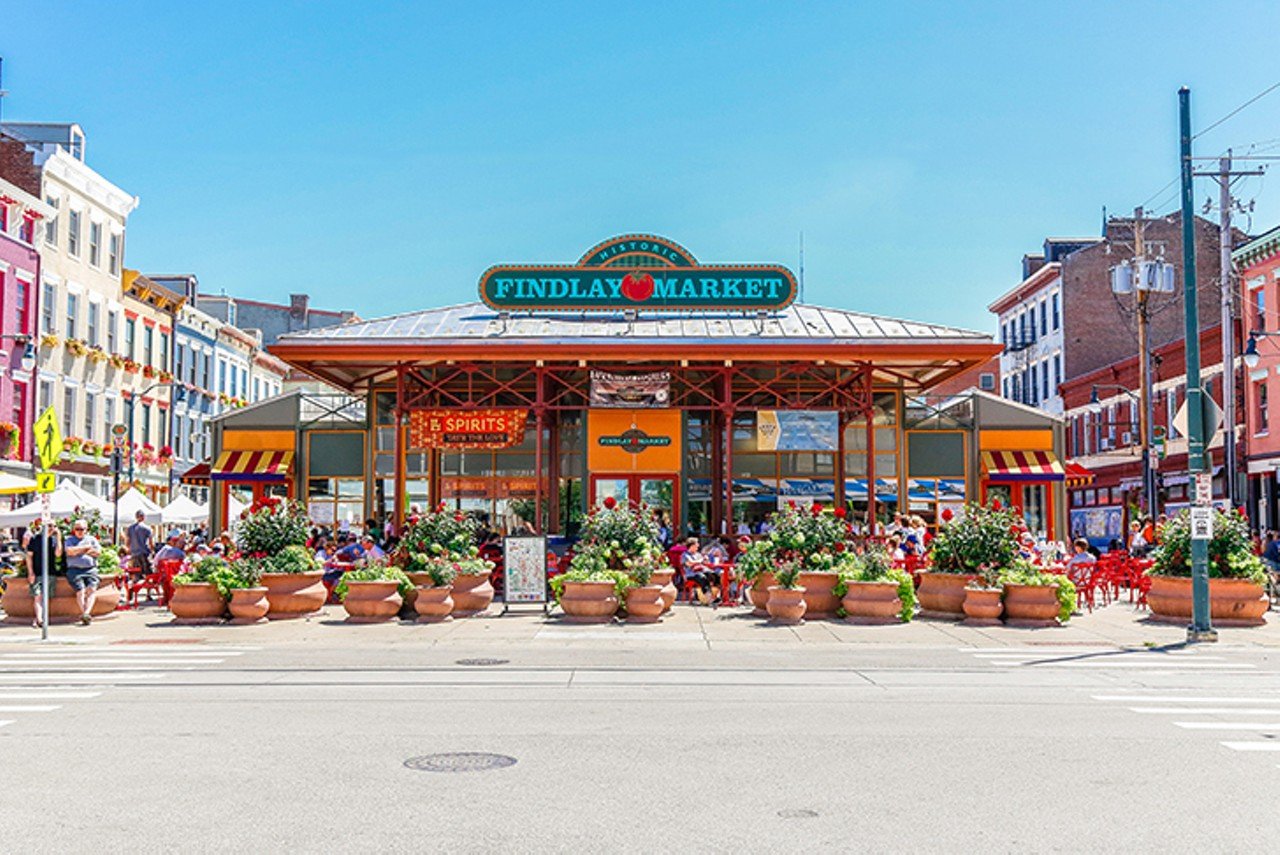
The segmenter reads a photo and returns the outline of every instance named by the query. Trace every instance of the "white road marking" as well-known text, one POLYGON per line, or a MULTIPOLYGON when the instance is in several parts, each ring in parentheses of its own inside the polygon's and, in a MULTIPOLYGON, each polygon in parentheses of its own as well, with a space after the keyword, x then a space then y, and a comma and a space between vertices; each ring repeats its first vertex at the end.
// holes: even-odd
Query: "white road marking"
POLYGON ((50 712, 61 708, 61 705, 11 705, 7 706, 0 706, 0 712, 7 713, 38 712, 50 712))
POLYGON ((33 700, 90 699, 100 696, 102 692, 62 691, 6 691, 0 690, 0 700, 6 701, 15 700, 33 700))
POLYGON ((1267 731, 1280 730, 1280 722, 1259 723, 1255 722, 1173 722, 1177 726, 1188 729, 1213 730, 1254 730, 1267 731))
POLYGON ((219 664, 225 660, 221 659, 195 658, 100 658, 76 657, 58 658, 44 657, 31 657, 19 659, 0 659, 0 669, 8 669, 37 666, 73 667, 126 666, 135 667, 143 665, 182 665, 219 664))
POLYGON ((1262 704, 1273 703, 1280 704, 1280 694, 1274 696, 1262 698, 1258 697, 1245 698, 1239 697, 1196 697, 1156 695, 1095 695, 1091 698, 1098 701, 1129 702, 1182 703, 1237 703, 1262 704))
POLYGON ((1141 714, 1174 715, 1280 715, 1280 707, 1266 708, 1249 708, 1229 707, 1213 708, 1163 707, 1129 707, 1130 711, 1141 714))
POLYGON ((1237 751, 1266 752, 1280 752, 1280 742, 1272 742, 1251 741, 1247 742, 1221 742, 1222 745, 1237 751))
POLYGON ((225 652, 217 651, 175 650, 146 650, 80 651, 64 649, 38 651, 37 650, 0 654, 0 661, 42 659, 40 660, 74 659, 85 660, 104 657, 113 658, 216 658, 222 659, 226 657, 244 655, 239 651, 225 652))
POLYGON ((0 673, 0 680, 25 681, 31 680, 38 681, 48 680, 55 681, 105 683, 122 680, 148 680, 159 679, 168 675, 163 673, 153 672, 118 672, 105 671, 96 673, 90 672, 6 673, 0 673))
POLYGON ((625 630, 620 628, 616 630, 571 630, 541 629, 535 635, 535 639, 599 639, 623 641, 642 640, 704 640, 704 636, 701 632, 647 631, 643 629, 625 630))
POLYGON ((13 723, 12 720, 0 720, 0 727, 3 727, 12 723, 13 723))
POLYGON ((1092 660, 1079 660, 1036 662, 1018 659, 1008 660, 984 660, 996 665, 1077 668, 1122 668, 1151 669, 1170 668, 1204 670, 1217 669, 1244 670, 1256 668, 1255 664, 1249 663, 1182 661, 1139 661, 1132 659, 1092 660))

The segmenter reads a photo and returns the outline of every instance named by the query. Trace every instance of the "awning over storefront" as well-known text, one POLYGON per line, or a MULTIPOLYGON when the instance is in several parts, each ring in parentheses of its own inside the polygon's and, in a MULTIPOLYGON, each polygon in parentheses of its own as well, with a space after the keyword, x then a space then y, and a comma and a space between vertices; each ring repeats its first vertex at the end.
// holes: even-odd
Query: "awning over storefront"
POLYGON ((283 481, 288 477, 293 455, 292 451, 223 451, 213 466, 211 476, 213 480, 224 481, 283 481))
POLYGON ((1092 471, 1081 465, 1073 461, 1067 461, 1065 468, 1065 479, 1067 486, 1073 487, 1084 486, 1092 483, 1095 479, 1095 475, 1092 471))
POLYGON ((211 469, 209 461, 205 461, 194 465, 179 477, 180 483, 193 486, 208 486, 210 481, 211 469))
POLYGON ((1034 450, 1030 451, 982 451, 982 462, 985 478, 995 481, 1061 481, 1065 479, 1065 471, 1061 462, 1053 452, 1045 450, 1034 450))

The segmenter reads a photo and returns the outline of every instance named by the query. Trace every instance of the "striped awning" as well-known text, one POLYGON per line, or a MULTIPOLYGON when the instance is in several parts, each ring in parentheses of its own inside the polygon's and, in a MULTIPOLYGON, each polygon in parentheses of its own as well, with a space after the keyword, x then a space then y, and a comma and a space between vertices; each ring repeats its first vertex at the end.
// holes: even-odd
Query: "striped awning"
POLYGON ((211 466, 209 461, 205 461, 194 465, 181 475, 179 479, 182 484, 194 486, 209 486, 211 471, 211 466))
POLYGON ((281 481, 288 478, 293 455, 293 451, 223 451, 213 466, 211 476, 213 480, 232 481, 281 481))
POLYGON ((1060 461, 1052 451, 982 451, 982 464, 986 478, 995 481, 1062 481, 1065 477, 1065 469, 1060 461))
POLYGON ((1092 471, 1081 465, 1073 461, 1067 461, 1065 468, 1065 477, 1066 485, 1073 487, 1084 486, 1092 483, 1095 479, 1095 475, 1092 471))

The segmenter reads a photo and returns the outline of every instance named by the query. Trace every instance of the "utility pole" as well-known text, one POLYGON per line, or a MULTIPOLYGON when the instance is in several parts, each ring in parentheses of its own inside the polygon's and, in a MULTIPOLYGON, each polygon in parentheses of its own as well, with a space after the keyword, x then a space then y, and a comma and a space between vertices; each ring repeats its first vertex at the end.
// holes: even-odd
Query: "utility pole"
MULTIPOLYGON (((1148 289, 1138 288, 1136 296, 1137 330, 1138 338, 1140 390, 1139 413, 1139 429, 1144 500, 1146 514, 1154 521, 1157 517, 1159 506, 1154 461, 1151 453, 1153 412, 1149 336, 1149 325, 1148 289)), ((1143 208, 1139 206, 1134 211, 1134 236, 1135 270, 1139 269, 1145 257, 1143 208)))
MULTIPOLYGON (((1194 484, 1198 475, 1207 472, 1204 443, 1204 408, 1200 361, 1195 249, 1194 197, 1191 146, 1190 92, 1188 87, 1179 88, 1181 207, 1184 276, 1183 280, 1188 442, 1188 467, 1189 483, 1194 484)), ((1208 548, 1212 525, 1212 508, 1193 507, 1192 512, 1191 556, 1193 605, 1191 625, 1187 628, 1187 641, 1217 641, 1217 632, 1212 628, 1210 614, 1208 568, 1208 548), (1207 514, 1210 524, 1208 533, 1198 526, 1196 517, 1207 514)))

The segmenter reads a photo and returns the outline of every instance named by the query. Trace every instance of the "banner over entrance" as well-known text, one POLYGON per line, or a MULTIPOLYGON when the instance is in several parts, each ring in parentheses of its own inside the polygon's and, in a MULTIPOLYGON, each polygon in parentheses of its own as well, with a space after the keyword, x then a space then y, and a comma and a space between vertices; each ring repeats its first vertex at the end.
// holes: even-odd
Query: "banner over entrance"
POLYGON ((485 409, 481 410, 412 410, 409 414, 409 449, 420 450, 436 448, 449 449, 494 449, 511 447, 523 441, 528 411, 517 409, 485 409))
POLYGON ((666 239, 650 235, 629 235, 607 241, 590 250, 576 265, 503 265, 489 268, 479 282, 479 296, 489 307, 502 311, 613 311, 633 309, 672 311, 778 311, 794 302, 798 286, 792 273, 785 266, 763 264, 699 265, 685 249, 666 239))

